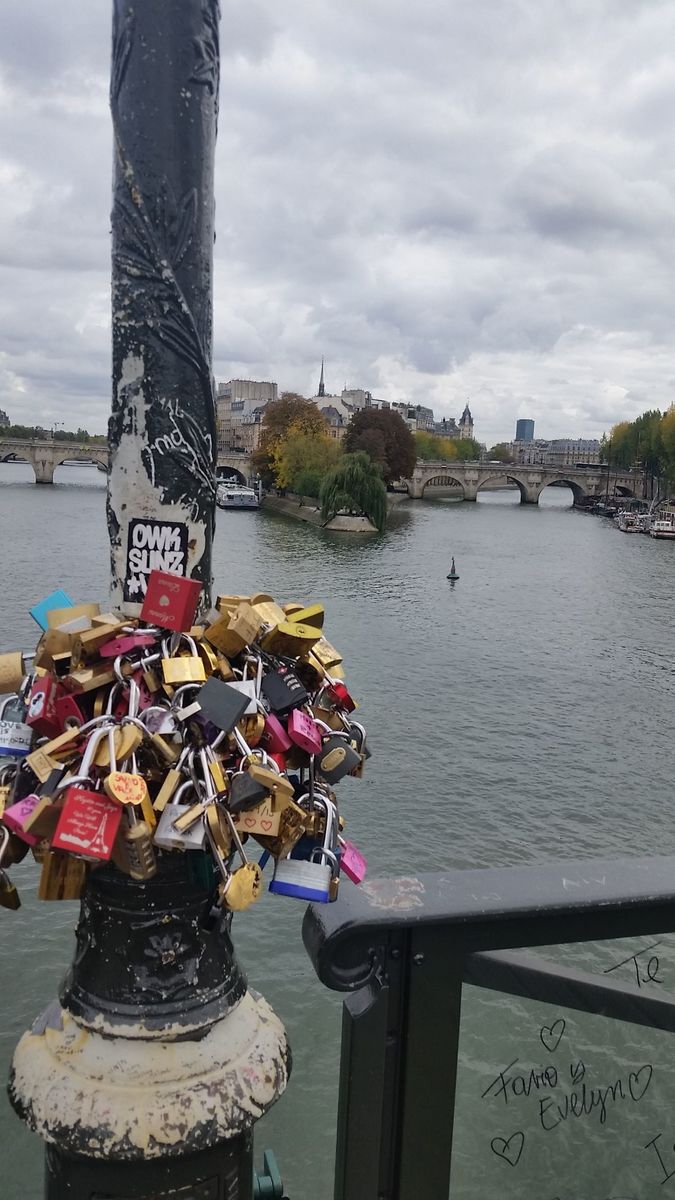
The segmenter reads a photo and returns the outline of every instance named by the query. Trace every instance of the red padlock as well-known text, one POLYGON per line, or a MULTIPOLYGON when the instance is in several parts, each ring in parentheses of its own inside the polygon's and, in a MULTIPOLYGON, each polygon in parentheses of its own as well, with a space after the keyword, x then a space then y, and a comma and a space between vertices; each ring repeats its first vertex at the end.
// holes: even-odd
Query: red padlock
POLYGON ((32 686, 28 701, 28 709, 25 719, 25 723, 32 727, 40 736, 45 736, 52 738, 62 732, 62 727, 59 722, 56 709, 57 702, 63 693, 62 685, 50 675, 45 675, 36 679, 32 686))
POLYGON ((65 694, 57 699, 55 707, 56 716, 59 728, 59 732, 63 732, 67 728, 75 725, 80 726, 85 723, 87 719, 73 695, 69 694, 65 694))
POLYGON ((193 626, 202 587, 201 582, 168 572, 154 570, 148 575, 147 589, 140 616, 143 621, 176 632, 188 632, 193 626))
POLYGON ((336 707, 348 712, 354 712, 357 706, 345 685, 340 680, 334 680, 327 686, 326 693, 331 703, 336 707))
POLYGON ((114 841, 123 815, 122 806, 109 799, 105 794, 74 786, 67 789, 63 806, 52 844, 52 849, 59 849, 101 861, 108 861, 112 854, 114 841))
POLYGON ((268 757, 278 767, 282 774, 286 772, 287 768, 287 764, 286 755, 280 752, 268 752, 268 757))

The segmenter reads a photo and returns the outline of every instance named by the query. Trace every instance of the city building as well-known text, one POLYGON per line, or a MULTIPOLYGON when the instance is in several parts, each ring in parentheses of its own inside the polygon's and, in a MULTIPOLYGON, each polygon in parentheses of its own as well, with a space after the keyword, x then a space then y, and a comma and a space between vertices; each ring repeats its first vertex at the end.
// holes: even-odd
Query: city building
POLYGON ((399 413, 409 428, 413 432, 417 431, 434 432, 434 414, 432 409, 421 405, 413 405, 402 402, 392 402, 391 409, 399 413))
POLYGON ((473 438, 474 427, 473 418, 467 401, 463 412, 458 422, 459 434, 460 439, 466 439, 473 438))
POLYGON ((515 441, 520 442, 531 443, 534 439, 534 420, 530 419, 517 419, 516 426, 515 441))
POLYGON ((268 402, 278 400, 278 386, 275 382, 236 379, 218 385, 216 398, 217 412, 217 437, 219 450, 256 448, 260 436, 259 429, 262 419, 262 413, 268 402))
POLYGON ((435 422, 433 432, 440 436, 446 437, 452 439, 456 439, 460 437, 460 433, 455 418, 444 418, 440 421, 435 422))
POLYGON ((524 441, 514 441, 511 445, 514 462, 521 464, 545 464, 562 466, 593 465, 600 463, 600 442, 595 439, 556 439, 550 440, 538 439, 530 442, 524 441))
POLYGON ((0 409, 0 428, 8 428, 11 423, 9 418, 7 414, 4 410, 0 409))
POLYGON ((370 392, 364 389, 356 388, 344 388, 340 394, 327 393, 325 385, 325 366, 322 358, 320 377, 317 393, 311 398, 317 405, 327 421, 329 435, 341 441, 344 436, 351 417, 355 412, 368 407, 389 407, 388 403, 375 400, 370 392))

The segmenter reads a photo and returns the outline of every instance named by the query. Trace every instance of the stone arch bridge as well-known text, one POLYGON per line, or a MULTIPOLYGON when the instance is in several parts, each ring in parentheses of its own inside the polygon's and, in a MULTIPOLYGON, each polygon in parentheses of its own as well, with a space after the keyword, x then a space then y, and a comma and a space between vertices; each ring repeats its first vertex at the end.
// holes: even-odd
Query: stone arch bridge
MULTIPOLYGON (((411 498, 422 498, 427 488, 458 487, 462 489, 464 501, 475 501, 478 493, 485 485, 502 486, 516 485, 520 492, 521 503, 536 504, 543 489, 554 483, 568 486, 572 490, 575 504, 587 497, 603 497, 608 489, 608 473, 605 467, 560 467, 556 465, 514 465, 501 463, 418 461, 412 477, 405 481, 411 498)), ((609 492, 625 496, 642 495, 643 477, 628 470, 609 474, 609 492)))
MULTIPOLYGON (((69 461, 87 462, 107 468, 109 464, 109 450, 107 444, 83 443, 48 438, 40 439, 16 439, 0 437, 0 462, 15 461, 26 461, 33 467, 37 484, 53 484, 55 467, 69 461)), ((218 455, 218 469, 221 474, 237 474, 243 482, 247 482, 252 474, 251 455, 225 452, 218 455)))
POLYGON ((108 468, 109 451, 107 444, 81 443, 48 438, 42 439, 20 439, 0 438, 0 462, 13 461, 26 461, 33 467, 37 484, 52 484, 55 467, 72 460, 85 461, 108 468))

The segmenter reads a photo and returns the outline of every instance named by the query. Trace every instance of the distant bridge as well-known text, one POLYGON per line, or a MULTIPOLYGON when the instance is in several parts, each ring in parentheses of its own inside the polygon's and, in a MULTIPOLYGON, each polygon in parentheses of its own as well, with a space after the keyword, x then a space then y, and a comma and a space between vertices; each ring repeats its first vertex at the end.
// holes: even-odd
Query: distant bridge
MULTIPOLYGON (((107 444, 76 442, 49 438, 21 439, 0 437, 0 462, 25 461, 33 467, 37 484, 53 484, 55 467, 72 460, 99 465, 107 469, 109 464, 109 450, 107 444)), ((229 452, 218 454, 218 468, 220 473, 237 473, 245 483, 253 474, 251 455, 229 452)))
POLYGON ((85 461, 108 468, 109 451, 107 444, 83 443, 49 438, 39 439, 24 439, 0 438, 0 462, 13 461, 27 461, 33 467, 37 484, 53 484, 54 468, 69 460, 85 461))
POLYGON ((476 462, 418 461, 412 477, 405 481, 411 498, 422 498, 427 488, 460 487, 465 501, 476 501, 479 490, 487 484, 506 487, 515 484, 520 492, 521 503, 536 504, 543 489, 553 483, 566 485, 573 491, 575 504, 586 497, 603 497, 609 485, 609 492, 625 496, 643 495, 643 476, 628 470, 616 472, 601 468, 560 467, 553 465, 523 465, 476 462))
POLYGON ((235 474, 240 476, 242 482, 246 484, 251 482, 255 473, 253 469, 251 454, 231 451, 219 451, 217 465, 219 475, 235 474))
MULTIPOLYGON (((561 467, 550 465, 520 465, 468 462, 418 461, 412 477, 405 482, 411 498, 423 498, 426 489, 461 488, 464 500, 475 501, 478 493, 486 484, 518 487, 522 503, 536 504, 543 489, 553 483, 565 484, 573 491, 575 503, 587 496, 603 497, 608 485, 608 471, 600 468, 561 467)), ((26 461, 33 466, 37 484, 52 484, 55 467, 71 460, 83 461, 108 468, 109 453, 107 445, 50 439, 22 439, 0 438, 0 461, 26 461)), ((218 473, 238 474, 243 482, 249 482, 254 474, 251 454, 222 450, 218 455, 218 473)), ((624 496, 643 495, 643 476, 626 469, 618 473, 609 472, 609 490, 624 496)))

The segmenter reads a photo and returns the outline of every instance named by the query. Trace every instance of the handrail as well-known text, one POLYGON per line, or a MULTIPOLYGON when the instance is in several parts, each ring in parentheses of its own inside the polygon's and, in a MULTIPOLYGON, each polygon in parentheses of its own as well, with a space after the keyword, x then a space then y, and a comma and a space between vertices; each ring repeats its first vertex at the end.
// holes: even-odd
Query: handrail
POLYGON ((344 888, 336 905, 309 907, 303 923, 303 940, 319 979, 331 989, 351 993, 344 1004, 337 1142, 335 1200, 419 1200, 448 1200, 462 989, 464 983, 675 1033, 675 1003, 669 998, 564 966, 524 952, 525 948, 675 931, 675 856, 620 860, 594 859, 373 879, 356 888, 344 888))

